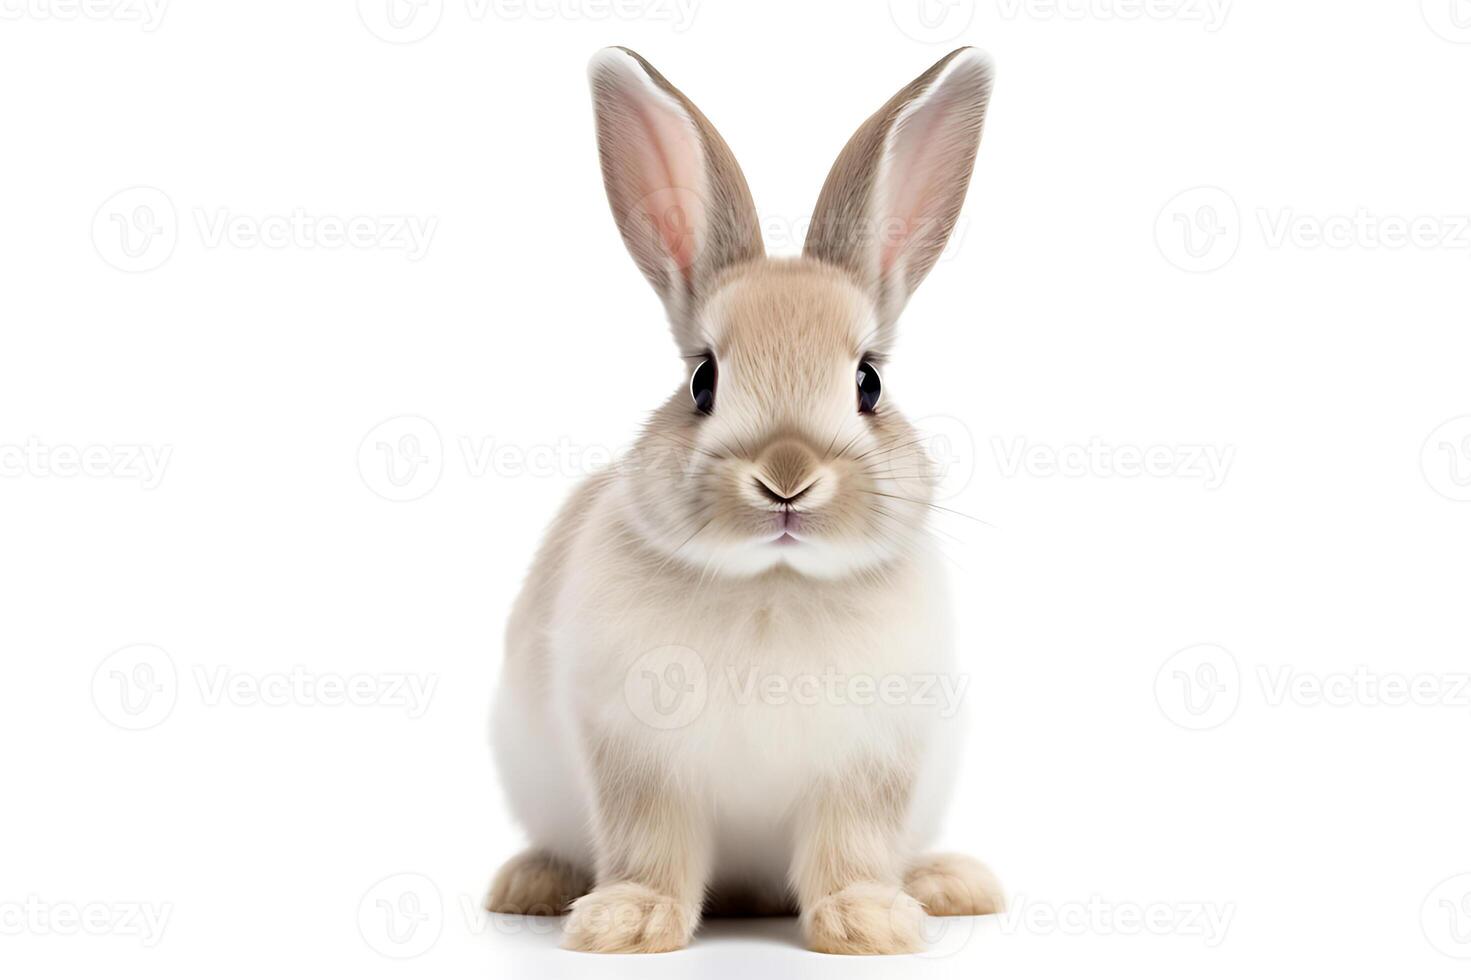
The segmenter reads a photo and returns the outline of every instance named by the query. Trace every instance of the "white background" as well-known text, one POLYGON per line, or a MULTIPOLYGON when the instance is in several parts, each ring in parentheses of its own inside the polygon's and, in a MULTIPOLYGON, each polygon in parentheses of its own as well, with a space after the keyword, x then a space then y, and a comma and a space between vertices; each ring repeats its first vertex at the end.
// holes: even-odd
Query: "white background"
POLYGON ((1170 0, 910 0, 821 3, 641 0, 615 10, 531 0, 533 9, 433 0, 395 29, 382 2, 136 5, 3 0, 0 369, 0 606, 3 622, 0 968, 9 975, 438 977, 831 974, 1238 976, 1247 971, 1463 976, 1471 947, 1468 749, 1471 554, 1471 334, 1468 325, 1471 8, 1464 0, 1305 2, 1170 0), (633 45, 687 92, 719 126, 746 168, 774 250, 792 252, 826 169, 851 131, 895 90, 960 42, 992 51, 999 79, 960 235, 909 308, 887 393, 936 434, 952 514, 939 517, 954 568, 973 731, 945 844, 992 862, 1013 896, 1011 916, 937 923, 935 956, 864 962, 807 954, 790 922, 714 926, 684 952, 636 960, 563 953, 547 929, 474 914, 493 869, 521 845, 492 776, 484 726, 506 612, 543 527, 578 478, 626 443, 681 372, 655 299, 620 246, 597 174, 584 64, 605 43, 633 45), (134 906, 165 918, 161 935, 132 921, 134 906), (348 703, 332 704, 332 683, 366 684, 348 703), (429 232, 416 246, 395 229, 407 218, 429 232), (1150 473, 1128 461, 1154 448, 1150 473))

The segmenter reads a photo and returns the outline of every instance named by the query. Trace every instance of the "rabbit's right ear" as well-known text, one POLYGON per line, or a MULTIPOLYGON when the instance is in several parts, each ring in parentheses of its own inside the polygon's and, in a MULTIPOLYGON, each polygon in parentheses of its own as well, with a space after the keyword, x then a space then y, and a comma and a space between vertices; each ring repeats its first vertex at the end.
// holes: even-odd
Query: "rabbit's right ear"
POLYGON ((903 89, 861 126, 837 159, 820 193, 804 248, 804 254, 847 269, 873 296, 879 313, 880 346, 884 346, 889 332, 911 293, 935 264, 954 228, 969 183, 991 90, 992 68, 989 59, 975 48, 960 48, 946 56, 903 89))
POLYGON ((627 248, 666 306, 676 339, 685 354, 698 354, 703 346, 691 320, 724 268, 764 255, 758 217, 745 179, 727 144, 698 109, 637 53, 623 47, 609 47, 595 54, 589 67, 602 172, 611 208, 627 248))

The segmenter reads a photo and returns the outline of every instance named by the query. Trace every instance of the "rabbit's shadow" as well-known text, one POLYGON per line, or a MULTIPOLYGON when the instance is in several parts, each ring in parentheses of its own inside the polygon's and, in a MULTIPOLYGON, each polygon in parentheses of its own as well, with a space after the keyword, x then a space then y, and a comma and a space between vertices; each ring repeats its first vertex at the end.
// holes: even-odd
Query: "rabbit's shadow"
MULTIPOLYGON (((703 920, 691 944, 683 950, 653 955, 585 954, 561 949, 564 919, 493 915, 492 929, 510 941, 501 947, 513 965, 513 975, 540 977, 594 977, 605 980, 750 980, 754 977, 793 975, 794 969, 807 980, 851 980, 857 970, 868 978, 911 976, 916 955, 863 957, 825 955, 807 949, 796 917, 716 917, 703 920)), ((948 917, 928 920, 927 950, 918 957, 950 956, 959 952, 985 928, 988 917, 948 917)))
MULTIPOLYGON (((796 916, 760 917, 709 917, 702 921, 689 949, 694 950, 715 946, 758 944, 768 947, 806 950, 796 916)), ((493 933, 517 940, 525 948, 560 949, 565 917, 541 917, 491 913, 493 933)))

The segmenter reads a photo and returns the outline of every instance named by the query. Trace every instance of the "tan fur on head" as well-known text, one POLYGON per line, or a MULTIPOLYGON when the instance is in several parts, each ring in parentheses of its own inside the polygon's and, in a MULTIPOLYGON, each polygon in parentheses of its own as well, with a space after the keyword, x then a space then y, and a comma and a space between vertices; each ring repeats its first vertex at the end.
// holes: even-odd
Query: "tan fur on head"
POLYGON ((750 263, 729 270, 703 308, 694 328, 701 346, 715 358, 720 372, 714 412, 707 417, 694 412, 683 389, 656 412, 622 469, 632 521, 645 541, 675 560, 734 575, 752 575, 786 562, 809 575, 832 578, 874 569, 906 553, 922 535, 932 491, 931 460, 890 394, 873 415, 858 414, 853 377, 862 357, 880 361, 883 353, 872 347, 876 325, 871 301, 849 276, 831 266, 801 259, 750 263), (772 501, 760 491, 762 483, 808 490, 792 508, 801 515, 806 548, 775 554, 766 542, 775 535, 772 501))
POLYGON ((873 571, 911 551, 932 497, 930 462, 889 392, 870 417, 857 414, 854 378, 861 361, 881 364, 892 344, 894 321, 906 298, 939 257, 964 197, 990 89, 990 64, 971 48, 955 51, 907 86, 861 128, 839 157, 819 198, 803 260, 773 260, 763 257, 757 218, 745 179, 727 145, 700 111, 639 55, 614 47, 595 56, 591 69, 601 160, 610 203, 630 253, 663 300, 679 346, 692 371, 712 356, 719 372, 712 416, 697 414, 683 388, 658 411, 623 469, 632 524, 642 538, 672 559, 732 575, 753 575, 785 563, 810 576, 832 578, 873 571), (769 546, 782 532, 771 507, 786 495, 773 482, 796 493, 812 485, 800 504, 805 546, 782 555, 769 546))

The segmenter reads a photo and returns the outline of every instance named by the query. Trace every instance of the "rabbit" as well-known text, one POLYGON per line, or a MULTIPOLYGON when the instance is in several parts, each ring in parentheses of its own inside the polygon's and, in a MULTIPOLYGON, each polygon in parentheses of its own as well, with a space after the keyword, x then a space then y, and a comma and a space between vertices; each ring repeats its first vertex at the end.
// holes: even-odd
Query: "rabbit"
POLYGON ((881 384, 901 309, 946 246, 969 184, 993 79, 990 59, 971 47, 953 51, 905 87, 855 132, 823 185, 800 257, 767 258, 750 190, 727 144, 691 101, 634 51, 615 46, 596 53, 589 66, 602 175, 622 240, 661 299, 684 365, 683 378, 620 461, 585 480, 561 509, 533 563, 510 618, 492 726, 495 759, 509 805, 532 845, 498 870, 485 905, 493 912, 567 915, 562 945, 576 951, 650 953, 685 948, 704 914, 797 914, 806 945, 824 953, 887 954, 921 950, 923 916, 997 912, 1004 900, 993 874, 971 857, 921 852, 935 834, 957 763, 958 727, 919 692, 926 678, 955 679, 946 582, 926 527, 936 473, 919 436, 881 384))

